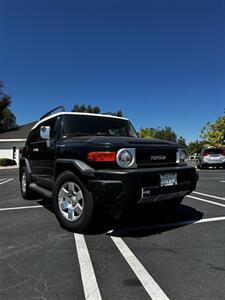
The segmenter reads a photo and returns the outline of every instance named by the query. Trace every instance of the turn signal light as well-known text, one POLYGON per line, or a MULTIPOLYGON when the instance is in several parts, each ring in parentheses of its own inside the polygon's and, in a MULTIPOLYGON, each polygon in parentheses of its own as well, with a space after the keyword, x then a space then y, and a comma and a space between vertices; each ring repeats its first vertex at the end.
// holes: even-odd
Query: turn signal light
POLYGON ((116 152, 89 152, 87 156, 88 161, 97 162, 112 162, 116 161, 116 152))

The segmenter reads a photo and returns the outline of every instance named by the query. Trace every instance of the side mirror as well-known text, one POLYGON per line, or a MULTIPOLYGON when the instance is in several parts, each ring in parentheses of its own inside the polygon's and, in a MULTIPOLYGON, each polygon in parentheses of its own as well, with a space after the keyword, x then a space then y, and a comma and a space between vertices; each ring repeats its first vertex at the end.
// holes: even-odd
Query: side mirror
POLYGON ((41 126, 40 129, 40 136, 42 139, 49 140, 50 138, 50 128, 51 130, 50 126, 41 126))

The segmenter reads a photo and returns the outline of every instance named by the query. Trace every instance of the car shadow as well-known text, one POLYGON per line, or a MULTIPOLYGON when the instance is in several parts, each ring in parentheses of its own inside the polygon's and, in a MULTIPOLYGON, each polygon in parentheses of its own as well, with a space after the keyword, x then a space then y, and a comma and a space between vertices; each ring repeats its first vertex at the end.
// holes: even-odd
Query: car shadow
POLYGON ((41 205, 52 213, 54 214, 52 206, 52 202, 51 199, 43 197, 40 199, 40 197, 37 201, 37 204, 40 205, 41 205))
POLYGON ((152 206, 139 207, 125 216, 120 220, 116 221, 114 228, 106 234, 111 236, 120 237, 143 237, 158 234, 169 231, 174 229, 192 224, 197 221, 201 220, 203 216, 203 213, 187 205, 182 204, 173 211, 163 210, 163 205, 161 208, 152 206))
MULTIPOLYGON (((90 235, 106 234, 111 236, 120 237, 143 237, 156 234, 160 234, 181 227, 189 225, 202 219, 203 213, 192 207, 182 204, 175 209, 170 211, 162 205, 138 205, 132 208, 127 209, 120 217, 116 219, 112 218, 106 209, 101 209, 97 214, 90 228, 85 234, 90 235)), ((54 213, 52 207, 50 199, 42 198, 36 202, 52 213, 54 213)))

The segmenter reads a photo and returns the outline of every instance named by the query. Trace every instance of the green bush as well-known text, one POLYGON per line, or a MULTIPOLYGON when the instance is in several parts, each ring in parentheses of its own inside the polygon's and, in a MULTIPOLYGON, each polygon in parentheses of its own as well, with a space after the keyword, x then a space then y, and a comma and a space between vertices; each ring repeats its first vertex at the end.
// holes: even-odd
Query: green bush
POLYGON ((11 166, 16 165, 16 164, 15 160, 6 158, 1 158, 0 161, 0 166, 11 166))

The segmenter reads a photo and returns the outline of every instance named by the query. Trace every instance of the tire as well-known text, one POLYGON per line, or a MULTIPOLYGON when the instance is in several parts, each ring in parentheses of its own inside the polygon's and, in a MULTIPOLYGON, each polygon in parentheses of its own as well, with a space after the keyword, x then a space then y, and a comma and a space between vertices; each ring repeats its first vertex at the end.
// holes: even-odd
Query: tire
POLYGON ((94 213, 94 200, 92 194, 86 187, 83 183, 72 171, 66 171, 61 174, 57 178, 53 192, 52 203, 54 212, 61 226, 69 231, 81 233, 86 231, 89 227, 93 219, 94 213))
POLYGON ((21 171, 20 183, 20 187, 21 193, 23 198, 27 200, 33 200, 36 194, 29 186, 32 181, 31 176, 28 172, 26 167, 24 166, 21 171))

